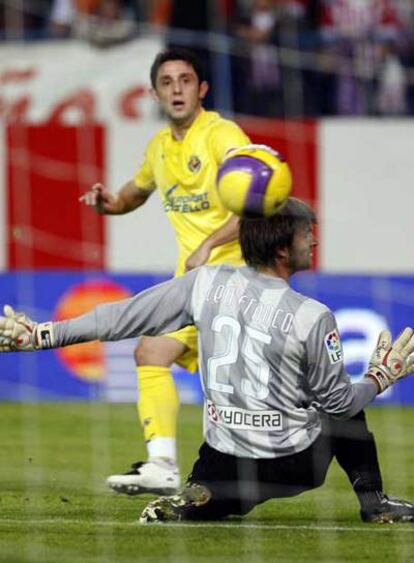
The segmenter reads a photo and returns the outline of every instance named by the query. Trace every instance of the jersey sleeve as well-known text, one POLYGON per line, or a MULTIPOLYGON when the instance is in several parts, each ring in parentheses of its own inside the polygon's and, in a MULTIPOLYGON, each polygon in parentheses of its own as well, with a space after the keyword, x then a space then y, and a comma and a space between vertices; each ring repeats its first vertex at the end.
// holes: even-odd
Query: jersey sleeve
POLYGON ((115 341, 145 335, 153 336, 175 331, 189 325, 193 324, 192 299, 192 292, 198 270, 194 270, 184 275, 155 286, 128 299, 112 303, 102 304, 89 313, 71 320, 54 323, 55 333, 55 347, 59 347, 92 340, 115 341))
POLYGON ((153 162, 153 151, 151 143, 147 147, 145 152, 144 159, 141 165, 134 175, 134 182, 136 187, 142 190, 150 192, 154 191, 156 187, 154 178, 152 160, 153 162))
POLYGON ((352 382, 344 367, 342 347, 336 322, 332 313, 329 311, 322 315, 310 332, 305 345, 307 360, 307 379, 309 387, 316 401, 324 412, 333 416, 347 418, 353 416, 367 405, 375 397, 377 390, 375 384, 367 379, 356 383, 352 382))
POLYGON ((224 120, 218 126, 214 128, 210 141, 210 146, 216 161, 219 165, 223 161, 227 153, 232 149, 247 145, 251 142, 249 138, 235 122, 224 120))

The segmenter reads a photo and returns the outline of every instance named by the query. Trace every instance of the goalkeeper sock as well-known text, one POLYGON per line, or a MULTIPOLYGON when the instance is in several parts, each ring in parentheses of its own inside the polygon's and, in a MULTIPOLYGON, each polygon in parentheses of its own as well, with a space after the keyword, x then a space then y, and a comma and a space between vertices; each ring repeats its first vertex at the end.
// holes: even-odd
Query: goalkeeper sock
POLYGON ((338 462, 347 475, 358 498, 362 510, 368 510, 378 502, 378 495, 382 490, 382 481, 374 435, 368 429, 364 411, 360 411, 357 415, 345 421, 328 418, 324 420, 325 429, 331 437, 336 458, 338 462))
POLYGON ((137 366, 139 396, 137 404, 139 418, 144 432, 149 458, 168 458, 176 461, 176 423, 179 405, 179 398, 170 368, 159 366, 137 366))

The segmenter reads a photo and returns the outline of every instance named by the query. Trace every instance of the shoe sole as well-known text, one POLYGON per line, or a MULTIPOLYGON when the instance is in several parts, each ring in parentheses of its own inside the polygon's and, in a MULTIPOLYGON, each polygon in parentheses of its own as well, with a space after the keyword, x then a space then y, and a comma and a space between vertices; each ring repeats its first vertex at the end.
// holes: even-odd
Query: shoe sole
POLYGON ((368 523, 381 524, 407 523, 414 523, 414 517, 410 515, 403 516, 399 516, 396 518, 395 514, 389 513, 383 513, 364 520, 368 523))
POLYGON ((200 507, 207 503, 211 498, 211 494, 205 487, 198 487, 198 490, 194 491, 189 490, 186 495, 179 494, 168 497, 163 497, 151 502, 144 510, 139 520, 139 524, 160 524, 166 521, 176 521, 181 520, 182 511, 187 508, 194 507, 200 507))
POLYGON ((178 506, 166 499, 162 498, 155 501, 146 507, 146 515, 139 518, 139 524, 161 524, 166 521, 177 521, 181 518, 178 512, 178 506))
POLYGON ((173 495, 177 492, 177 488, 150 488, 140 487, 136 485, 114 484, 109 484, 109 486, 112 490, 118 494, 124 494, 130 496, 134 496, 146 494, 163 495, 173 495))

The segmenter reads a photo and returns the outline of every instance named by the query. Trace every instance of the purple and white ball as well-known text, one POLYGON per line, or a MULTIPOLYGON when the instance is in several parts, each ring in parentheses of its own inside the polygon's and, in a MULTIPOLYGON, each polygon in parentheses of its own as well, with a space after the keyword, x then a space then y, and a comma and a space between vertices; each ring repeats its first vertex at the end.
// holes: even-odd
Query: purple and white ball
POLYGON ((289 166, 276 151, 264 145, 248 145, 230 152, 219 168, 217 176, 217 188, 219 196, 224 206, 237 215, 242 216, 253 214, 268 217, 276 213, 283 205, 291 193, 292 183, 292 178, 289 166))

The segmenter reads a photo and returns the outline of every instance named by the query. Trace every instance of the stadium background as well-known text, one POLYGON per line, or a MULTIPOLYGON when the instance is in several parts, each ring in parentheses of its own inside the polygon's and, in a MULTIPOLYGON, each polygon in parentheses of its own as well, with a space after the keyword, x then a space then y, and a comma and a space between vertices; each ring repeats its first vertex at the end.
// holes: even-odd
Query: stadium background
MULTIPOLYGON (((98 180, 116 189, 129 178, 138 165, 147 141, 163 123, 148 92, 148 75, 151 62, 164 43, 157 37, 144 37, 104 51, 78 41, 31 44, 6 44, 0 47, 1 106, 4 118, 0 126, 2 144, 0 176, 0 283, 2 299, 40 320, 62 318, 83 312, 101 300, 122 297, 164 279, 173 272, 176 252, 174 238, 156 194, 144 209, 124 217, 100 217, 78 203, 78 196, 98 180)), ((269 143, 283 153, 293 167, 294 194, 312 203, 318 211, 320 243, 315 273, 295 276, 295 287, 328 303, 336 313, 343 338, 347 367, 354 376, 362 375, 379 330, 387 326, 395 334, 413 319, 414 295, 412 227, 414 122, 409 118, 379 119, 362 117, 283 119, 241 115, 235 117, 255 142, 269 143)), ((92 344, 30 357, 1 357, 0 399, 94 398, 115 401, 135 401, 136 391, 131 354, 134 342, 112 345, 92 344)), ((198 378, 175 370, 183 403, 201 401, 198 378)), ((405 403, 414 401, 414 384, 408 381, 379 400, 405 403)))

